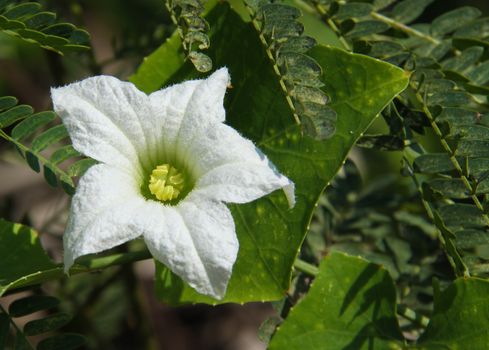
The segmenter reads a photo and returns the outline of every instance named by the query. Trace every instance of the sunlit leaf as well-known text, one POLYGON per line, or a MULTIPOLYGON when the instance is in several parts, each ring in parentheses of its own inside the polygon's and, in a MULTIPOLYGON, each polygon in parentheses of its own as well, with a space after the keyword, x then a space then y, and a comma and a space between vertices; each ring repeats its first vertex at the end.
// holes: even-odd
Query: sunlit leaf
POLYGON ((489 282, 478 278, 471 278, 469 279, 458 279, 444 290, 440 292, 435 289, 434 302, 434 311, 429 324, 425 332, 420 336, 418 348, 423 350, 450 349, 485 349, 489 343, 489 334, 486 327, 489 310, 489 300, 485 297, 489 292, 489 282))
POLYGON ((33 230, 26 226, 16 224, 0 219, 0 296, 4 294, 9 288, 26 276, 42 270, 49 270, 57 267, 49 258, 44 251, 40 243, 37 233, 33 230))
POLYGON ((277 331, 270 344, 269 350, 280 349, 300 350, 319 349, 337 350, 348 349, 402 349, 404 341, 396 317, 396 290, 393 282, 386 270, 377 265, 368 262, 362 259, 338 253, 333 253, 320 264, 319 273, 307 294, 290 312, 287 318, 277 331))

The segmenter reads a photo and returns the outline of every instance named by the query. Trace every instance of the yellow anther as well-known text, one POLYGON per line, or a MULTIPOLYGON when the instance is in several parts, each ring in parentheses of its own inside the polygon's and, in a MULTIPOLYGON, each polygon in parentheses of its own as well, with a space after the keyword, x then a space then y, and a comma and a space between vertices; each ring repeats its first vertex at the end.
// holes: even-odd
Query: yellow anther
POLYGON ((185 179, 182 173, 172 166, 168 164, 164 164, 162 165, 158 165, 151 173, 148 187, 150 191, 158 200, 163 201, 167 201, 177 199, 184 187, 185 183, 185 179))

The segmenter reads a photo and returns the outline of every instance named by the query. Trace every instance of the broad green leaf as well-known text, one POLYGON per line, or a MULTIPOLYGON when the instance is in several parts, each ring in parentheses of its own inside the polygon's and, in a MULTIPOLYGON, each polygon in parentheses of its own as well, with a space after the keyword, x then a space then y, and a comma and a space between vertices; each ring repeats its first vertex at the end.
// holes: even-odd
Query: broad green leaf
POLYGON ((489 342, 488 322, 489 308, 489 281, 476 278, 468 278, 466 279, 458 279, 443 291, 438 293, 435 288, 434 303, 434 311, 429 324, 427 328, 418 341, 418 349, 422 350, 455 349, 486 349, 489 342))
POLYGON ((346 255, 342 253, 333 252, 320 264, 319 273, 305 297, 291 310, 287 318, 277 331, 269 346, 269 350, 306 350, 321 349, 325 350, 364 349, 403 349, 404 341, 396 317, 396 290, 393 282, 387 271, 378 265, 370 263, 363 259, 346 255))
MULTIPOLYGON (((351 54, 335 48, 318 46, 309 53, 321 66, 324 73, 321 78, 325 85, 324 90, 331 98, 330 106, 338 113, 337 133, 330 139, 320 142, 302 134, 300 125, 296 124, 287 104, 272 66, 265 54, 255 30, 225 5, 218 5, 208 18, 211 28, 211 47, 206 53, 211 57, 216 67, 227 66, 231 74, 233 88, 229 90, 225 102, 228 123, 245 136, 253 140, 278 168, 283 173, 295 182, 297 205, 289 211, 283 192, 278 191, 269 196, 245 205, 230 205, 235 222, 240 248, 237 261, 223 302, 238 302, 281 299, 289 286, 291 269, 309 224, 313 209, 323 190, 341 166, 354 143, 388 102, 407 85, 407 76, 403 71, 393 66, 364 56, 351 54)), ((156 286, 160 300, 173 303, 198 302, 216 303, 212 299, 200 296, 162 265, 157 263, 156 286)), ((138 79, 133 79, 141 89, 148 92, 158 86, 195 77, 196 71, 187 63, 170 79, 157 81, 157 77, 138 79)), ((165 54, 176 55, 169 49, 157 49, 158 56, 144 62, 139 71, 144 71, 157 62, 165 62, 165 54)))
POLYGON ((44 251, 39 241, 37 233, 31 228, 18 224, 13 223, 0 219, 0 296, 2 296, 9 288, 22 281, 24 277, 33 274, 42 270, 50 270, 57 267, 49 258, 44 251))
POLYGON ((165 43, 149 56, 145 58, 144 63, 140 65, 136 73, 128 79, 137 86, 141 90, 147 93, 155 91, 162 87, 163 83, 167 81, 171 76, 177 72, 179 68, 183 65, 185 57, 182 48, 181 42, 178 34, 176 31, 165 43))
POLYGON ((51 309, 59 305, 59 299, 51 296, 39 295, 33 295, 18 299, 17 299, 9 305, 9 313, 11 317, 18 317, 25 316, 38 311, 51 309))

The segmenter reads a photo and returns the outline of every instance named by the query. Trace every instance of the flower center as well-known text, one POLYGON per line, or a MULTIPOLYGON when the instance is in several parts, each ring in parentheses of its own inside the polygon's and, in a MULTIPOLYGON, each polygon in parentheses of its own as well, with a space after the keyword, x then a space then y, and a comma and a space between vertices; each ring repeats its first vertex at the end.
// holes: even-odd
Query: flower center
POLYGON ((160 201, 170 201, 178 198, 185 186, 185 179, 182 173, 174 167, 169 164, 164 164, 162 165, 158 165, 151 173, 148 187, 151 193, 160 201))

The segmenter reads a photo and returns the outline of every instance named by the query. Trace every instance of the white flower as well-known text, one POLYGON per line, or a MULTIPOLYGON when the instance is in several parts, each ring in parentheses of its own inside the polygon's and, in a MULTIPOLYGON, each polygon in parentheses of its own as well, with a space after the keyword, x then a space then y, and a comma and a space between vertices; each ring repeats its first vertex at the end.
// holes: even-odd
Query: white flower
POLYGON ((134 85, 109 76, 92 77, 51 91, 55 111, 59 114, 69 133, 75 149, 101 163, 90 168, 80 180, 72 202, 69 220, 64 238, 64 255, 65 271, 69 270, 77 257, 106 250, 142 235, 152 255, 167 266, 200 293, 221 299, 225 293, 239 246, 231 213, 224 203, 247 203, 278 189, 284 189, 290 206, 294 206, 294 183, 279 173, 266 157, 247 139, 225 124, 224 95, 230 79, 226 68, 222 68, 204 80, 187 81, 147 95, 136 89, 134 85))

